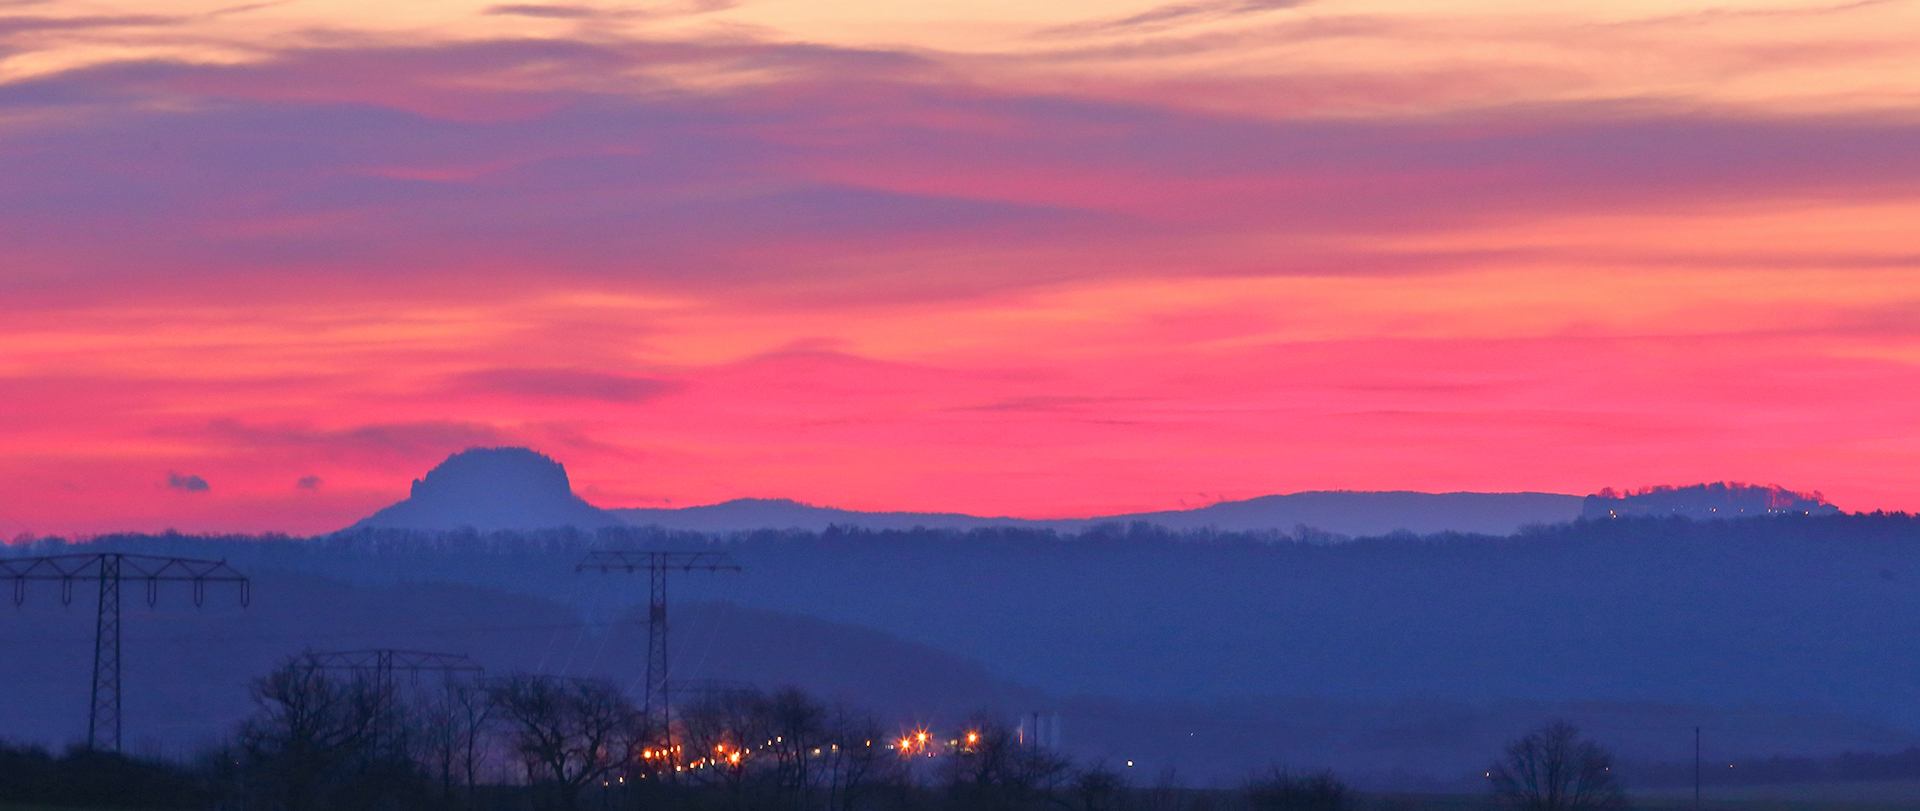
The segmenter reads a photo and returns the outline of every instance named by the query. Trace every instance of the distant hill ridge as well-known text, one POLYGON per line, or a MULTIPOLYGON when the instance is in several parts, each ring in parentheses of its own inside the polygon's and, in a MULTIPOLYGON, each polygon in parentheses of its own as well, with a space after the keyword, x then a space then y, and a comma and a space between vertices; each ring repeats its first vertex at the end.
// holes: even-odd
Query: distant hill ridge
POLYGON ((1820 492, 1800 493, 1775 485, 1755 485, 1738 482, 1717 482, 1680 487, 1672 486, 1644 487, 1632 492, 1618 492, 1608 487, 1584 499, 1580 517, 1596 520, 1611 518, 1681 516, 1696 520, 1713 520, 1768 515, 1798 514, 1803 515, 1828 515, 1840 513, 1839 508, 1827 502, 1820 492))
POLYGON ((1338 491, 1310 491, 1221 502, 1201 508, 1066 519, 1028 519, 978 516, 954 513, 866 512, 808 505, 787 499, 737 499, 718 504, 675 509, 649 508, 609 510, 629 524, 690 531, 723 532, 770 528, 820 531, 833 525, 883 529, 966 529, 999 526, 1079 531, 1098 524, 1142 521, 1175 529, 1214 529, 1222 531, 1291 530, 1303 526, 1330 533, 1352 536, 1379 535, 1400 531, 1428 534, 1449 531, 1504 535, 1530 524, 1569 522, 1580 515, 1581 497, 1543 493, 1449 493, 1338 491))
POLYGON ((411 496, 349 527, 448 530, 470 527, 484 531, 568 527, 657 526, 665 529, 717 533, 773 529, 823 530, 832 525, 887 530, 1013 527, 1078 532, 1099 524, 1145 522, 1177 530, 1290 531, 1303 527, 1338 536, 1380 536, 1402 531, 1418 534, 1449 532, 1509 535, 1528 525, 1564 523, 1582 517, 1676 515, 1705 520, 1780 513, 1825 514, 1839 511, 1819 495, 1737 483, 1653 487, 1626 494, 1607 489, 1589 497, 1535 492, 1510 493, 1379 491, 1310 491, 1223 502, 1194 509, 1061 519, 1031 519, 928 512, 867 512, 811 505, 788 499, 745 498, 694 507, 600 509, 574 495, 563 464, 528 448, 471 448, 452 455, 412 485, 411 496))

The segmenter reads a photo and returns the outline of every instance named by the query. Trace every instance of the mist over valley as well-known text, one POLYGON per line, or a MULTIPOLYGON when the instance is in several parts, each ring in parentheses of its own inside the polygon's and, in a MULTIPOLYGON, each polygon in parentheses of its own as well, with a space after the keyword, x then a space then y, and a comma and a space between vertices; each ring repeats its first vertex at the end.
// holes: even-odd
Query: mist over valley
MULTIPOLYGON (((1920 712, 1904 675, 1920 665, 1920 522, 1906 515, 1853 515, 1785 491, 1717 485, 1588 498, 1585 509, 1617 516, 1534 522, 1515 534, 1451 532, 1353 537, 1302 525, 1233 530, 1139 520, 962 528, 770 527, 717 533, 613 524, 505 530, 357 527, 313 538, 120 535, 15 544, 14 556, 110 550, 225 560, 255 577, 251 609, 216 593, 198 610, 175 592, 150 609, 131 603, 126 626, 129 740, 175 752, 216 737, 247 713, 248 680, 301 650, 394 648, 464 653, 490 671, 603 676, 630 687, 644 670, 646 575, 575 571, 586 554, 597 549, 726 551, 741 571, 671 576, 674 680, 800 687, 911 724, 954 722, 974 714, 1057 717, 1064 751, 1229 783, 1268 763, 1340 770, 1370 786, 1453 786, 1468 778, 1504 740, 1549 718, 1573 718, 1633 762, 1672 762, 1687 756, 1694 726, 1711 729, 1716 753, 1731 758, 1897 751, 1920 741, 1920 712), (1732 512, 1755 510, 1727 520, 1694 520, 1677 511, 1732 512)), ((53 743, 71 739, 85 710, 91 615, 83 599, 63 609, 53 587, 35 582, 7 629, 9 644, 35 653, 0 663, 0 685, 36 699, 11 716, 13 736, 53 743)), ((1308 493, 1319 502, 1427 507, 1423 520, 1443 522, 1478 508, 1472 521, 1513 520, 1517 505, 1566 509, 1565 497, 1308 493)), ((522 509, 578 508, 558 464, 516 451, 480 515, 498 521, 521 472, 550 498, 521 499, 522 509)), ((453 502, 436 472, 414 486, 412 514, 453 502)), ((1387 510, 1352 523, 1399 519, 1387 510)))

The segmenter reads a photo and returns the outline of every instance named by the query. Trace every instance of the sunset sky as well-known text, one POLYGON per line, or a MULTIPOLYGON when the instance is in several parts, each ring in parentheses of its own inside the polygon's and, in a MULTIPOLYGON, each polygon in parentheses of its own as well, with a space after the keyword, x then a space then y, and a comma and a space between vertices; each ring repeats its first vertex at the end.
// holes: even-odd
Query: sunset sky
POLYGON ((757 495, 845 507, 1053 517, 1161 509, 1310 489, 1593 492, 1601 488, 1735 479, 1819 491, 1849 511, 1920 507, 1920 0, 1697 2, 1690 0, 1192 0, 1188 2, 677 0, 652 4, 352 0, 0 0, 0 537, 136 530, 324 532, 405 496, 409 481, 464 446, 527 445, 566 463, 577 491, 600 507, 683 506, 757 495))

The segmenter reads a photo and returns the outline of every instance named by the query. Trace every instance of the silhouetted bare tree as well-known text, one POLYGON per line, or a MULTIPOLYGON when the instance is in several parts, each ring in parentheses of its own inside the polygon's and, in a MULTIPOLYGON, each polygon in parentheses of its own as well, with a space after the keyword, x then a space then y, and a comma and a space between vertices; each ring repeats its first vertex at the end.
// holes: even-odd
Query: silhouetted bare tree
POLYGON ((952 754, 945 765, 951 798, 959 808, 998 811, 1041 807, 1052 801, 1056 790, 1070 775, 1070 762, 1056 753, 1020 740, 1018 733, 1010 726, 977 717, 969 732, 977 738, 952 754))
POLYGON ((886 747, 886 731, 873 716, 839 705, 830 710, 828 740, 830 744, 826 760, 827 783, 826 804, 828 811, 851 811, 868 803, 883 791, 903 789, 906 785, 907 765, 897 753, 886 747))
POLYGON ((774 760, 773 785, 778 794, 777 807, 799 810, 812 809, 815 791, 826 775, 825 767, 832 747, 836 745, 829 737, 826 722, 828 709, 797 688, 788 687, 776 691, 765 699, 759 708, 765 719, 765 728, 774 736, 767 750, 774 760))
POLYGON ((361 772, 372 752, 388 703, 380 686, 367 679, 339 679, 296 658, 256 681, 251 690, 259 712, 244 723, 239 735, 239 754, 248 773, 265 787, 277 805, 291 811, 303 811, 329 804, 325 795, 364 776, 361 772))
POLYGON ((460 679, 448 679, 438 693, 432 695, 417 710, 420 742, 425 758, 431 765, 440 784, 443 798, 449 801, 455 800, 455 787, 459 786, 466 792, 470 805, 473 786, 478 784, 480 764, 485 761, 488 736, 496 721, 496 707, 484 685, 460 679))
POLYGON ((1119 811, 1128 794, 1126 782, 1120 774, 1101 761, 1075 774, 1071 782, 1073 806, 1077 811, 1119 811))
POLYGON ((641 715, 614 685, 602 680, 569 679, 517 674, 491 681, 487 691, 533 786, 550 789, 552 801, 566 811, 577 809, 582 790, 626 767, 645 738, 641 715))
POLYGON ((1141 795, 1143 811, 1187 811, 1191 805, 1191 792, 1176 768, 1168 767, 1158 774, 1153 785, 1141 795))
POLYGON ((1344 811, 1352 806, 1352 792, 1349 786, 1329 771, 1294 773, 1282 768, 1275 768, 1249 782, 1245 789, 1249 807, 1255 811, 1344 811))
POLYGON ((764 711, 765 697, 756 689, 730 689, 708 693, 680 709, 681 744, 685 749, 679 760, 694 766, 686 776, 688 782, 716 787, 725 791, 729 807, 740 808, 746 804, 751 778, 764 770, 761 756, 774 738, 764 711))
POLYGON ((1518 811, 1613 811, 1626 807, 1624 792, 1610 770, 1612 754, 1594 742, 1580 738, 1577 727, 1565 721, 1557 721, 1527 734, 1509 745, 1503 758, 1493 765, 1490 775, 1496 795, 1506 805, 1518 811))
POLYGON ((826 704, 790 686, 768 694, 752 688, 715 691, 684 707, 679 715, 689 761, 695 765, 687 775, 690 782, 724 789, 729 806, 782 809, 789 811, 851 811, 881 787, 900 784, 906 769, 898 754, 888 749, 881 726, 870 716, 826 704))

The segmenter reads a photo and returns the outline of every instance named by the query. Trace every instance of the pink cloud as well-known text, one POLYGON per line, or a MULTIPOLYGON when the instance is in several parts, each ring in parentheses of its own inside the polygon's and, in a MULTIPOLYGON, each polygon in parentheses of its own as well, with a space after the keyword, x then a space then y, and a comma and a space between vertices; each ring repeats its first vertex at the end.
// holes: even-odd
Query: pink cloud
POLYGON ((231 417, 211 420, 205 427, 183 432, 202 441, 252 450, 304 448, 324 456, 353 455, 398 456, 411 460, 436 458, 471 446, 499 445, 508 441, 506 434, 493 426, 467 422, 423 422, 392 424, 363 424, 345 428, 325 429, 301 425, 249 425, 231 417))
POLYGON ((462 373, 454 378, 454 388, 481 393, 497 393, 530 397, 579 398, 623 403, 638 402, 666 394, 676 389, 674 382, 653 378, 564 369, 523 369, 501 368, 462 373))
MULTIPOLYGON (((0 492, 29 512, 11 520, 46 528, 334 529, 393 499, 431 463, 467 445, 527 444, 557 455, 602 504, 781 496, 850 507, 1060 515, 1166 508, 1196 490, 1238 497, 1319 487, 1587 491, 1604 484, 1743 479, 1825 490, 1845 507, 1917 507, 1908 404, 1920 386, 1911 216, 1920 192, 1920 130, 1895 115, 1743 116, 1642 105, 1549 104, 1449 115, 1282 119, 1197 112, 1188 105, 984 84, 926 56, 737 43, 495 43, 439 47, 310 50, 253 65, 104 67, 0 86, 0 102, 18 123, 0 132, 0 260, 10 319, 0 330, 0 492), (694 93, 666 81, 677 70, 755 77, 694 93), (157 482, 170 469, 215 485, 189 499, 157 482)), ((1209 85, 1224 96, 1321 91, 1253 81, 1209 85)), ((1241 6, 1187 4, 1164 13, 1223 14, 1241 6)), ((1406 90, 1383 78, 1351 93, 1406 90)))
POLYGON ((11 89, 31 109, 36 97, 74 102, 186 94, 209 104, 172 113, 134 109, 87 116, 81 129, 32 129, 10 138, 9 206, 23 211, 8 240, 11 263, 64 266, 77 287, 107 278, 157 289, 182 279, 259 275, 432 279, 449 274, 507 287, 565 277, 693 290, 806 282, 819 294, 854 296, 878 288, 900 295, 1110 275, 1433 272, 1476 262, 1475 253, 1384 251, 1348 244, 1271 252, 1232 247, 1244 237, 1307 239, 1430 231, 1560 216, 1815 195, 1904 200, 1920 180, 1910 123, 1859 117, 1748 120, 1570 106, 1426 119, 1270 122, 1058 96, 1022 96, 929 82, 918 63, 816 49, 672 46, 621 48, 508 42, 482 46, 303 53, 259 67, 113 69, 63 76, 11 89), (742 60, 802 65, 797 79, 699 97, 582 88, 582 77, 667 64, 728 64, 742 60), (1013 257, 947 271, 923 261, 912 285, 887 268, 899 255, 985 251, 1013 257), (517 85, 473 80, 533 66, 544 67, 517 85))

